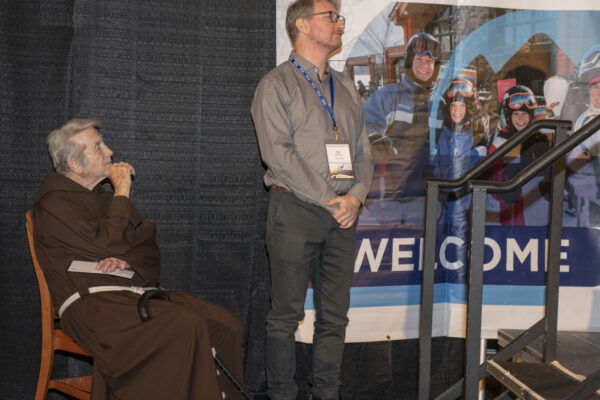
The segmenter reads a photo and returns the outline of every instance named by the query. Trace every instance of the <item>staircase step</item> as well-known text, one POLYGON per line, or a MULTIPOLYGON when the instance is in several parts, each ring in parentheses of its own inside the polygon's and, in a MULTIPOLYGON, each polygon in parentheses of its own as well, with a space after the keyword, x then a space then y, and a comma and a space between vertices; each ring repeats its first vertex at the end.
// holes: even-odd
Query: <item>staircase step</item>
MULTIPOLYGON (((514 393, 522 399, 541 400, 561 400, 574 390, 579 382, 575 379, 562 372, 556 365, 533 362, 516 362, 512 361, 496 362, 488 359, 487 366, 488 372, 514 393)), ((588 397, 588 399, 600 399, 600 395, 596 394, 588 397)))
MULTIPOLYGON (((586 377, 592 374, 600 368, 600 332, 587 332, 559 331, 557 338, 557 355, 556 360, 573 374, 581 375, 586 377)), ((528 362, 542 362, 543 346, 542 337, 539 337, 517 355, 522 360, 528 362)), ((504 329, 498 330, 498 343, 502 348, 524 331, 521 330, 504 329)))

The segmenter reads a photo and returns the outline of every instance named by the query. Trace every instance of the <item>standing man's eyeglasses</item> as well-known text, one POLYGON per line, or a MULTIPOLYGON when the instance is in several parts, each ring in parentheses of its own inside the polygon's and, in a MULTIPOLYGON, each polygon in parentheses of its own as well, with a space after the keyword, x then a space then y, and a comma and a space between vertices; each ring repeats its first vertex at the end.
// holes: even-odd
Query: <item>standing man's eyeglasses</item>
POLYGON ((316 15, 321 15, 328 14, 329 19, 332 23, 336 23, 340 20, 344 26, 345 24, 345 19, 346 18, 334 11, 327 11, 325 12, 321 12, 312 14, 313 16, 316 15))

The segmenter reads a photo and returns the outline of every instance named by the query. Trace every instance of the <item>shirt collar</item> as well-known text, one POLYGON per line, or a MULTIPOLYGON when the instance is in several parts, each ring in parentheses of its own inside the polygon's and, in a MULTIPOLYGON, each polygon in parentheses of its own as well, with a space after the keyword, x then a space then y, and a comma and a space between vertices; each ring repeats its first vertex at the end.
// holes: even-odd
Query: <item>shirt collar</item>
MULTIPOLYGON (((318 77, 318 69, 316 66, 294 51, 289 54, 309 75, 313 75, 318 77)), ((325 69, 325 78, 329 73, 331 68, 327 61, 325 69)))

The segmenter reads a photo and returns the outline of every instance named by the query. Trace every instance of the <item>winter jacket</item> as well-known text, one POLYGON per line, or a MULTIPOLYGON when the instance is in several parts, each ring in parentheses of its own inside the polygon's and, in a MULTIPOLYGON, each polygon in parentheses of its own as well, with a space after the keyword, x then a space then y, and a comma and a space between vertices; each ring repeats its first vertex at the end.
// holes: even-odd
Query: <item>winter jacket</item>
MULTIPOLYGON (((375 177, 385 177, 385 198, 392 199, 412 198, 424 195, 423 179, 427 177, 426 168, 429 162, 429 116, 434 95, 434 88, 427 89, 417 84, 405 75, 401 82, 385 86, 372 94, 365 105, 365 119, 370 140, 373 159, 376 168, 375 177)), ((372 188, 372 196, 380 197, 380 188, 378 180, 374 178, 372 188)), ((441 128, 441 121, 439 117, 435 128, 441 128)))

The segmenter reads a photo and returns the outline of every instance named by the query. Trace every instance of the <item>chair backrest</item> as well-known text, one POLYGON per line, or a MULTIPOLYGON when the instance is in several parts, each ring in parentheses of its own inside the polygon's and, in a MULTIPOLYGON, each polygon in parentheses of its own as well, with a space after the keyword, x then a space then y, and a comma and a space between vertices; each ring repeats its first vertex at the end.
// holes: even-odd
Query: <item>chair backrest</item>
POLYGON ((54 355, 55 351, 59 350, 86 356, 91 356, 61 330, 54 327, 58 317, 55 311, 45 276, 37 259, 34 246, 33 231, 33 219, 32 210, 26 212, 26 229, 31 257, 39 289, 41 309, 42 349, 40 368, 35 400, 42 400, 46 398, 47 390, 52 389, 57 390, 83 400, 90 400, 92 377, 88 376, 57 379, 51 379, 54 355))
POLYGON ((54 310, 48 286, 43 272, 40 266, 35 252, 33 234, 33 220, 32 209, 26 212, 26 228, 29 247, 36 277, 39 288, 41 305, 42 321, 54 321, 57 316, 54 310))

